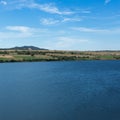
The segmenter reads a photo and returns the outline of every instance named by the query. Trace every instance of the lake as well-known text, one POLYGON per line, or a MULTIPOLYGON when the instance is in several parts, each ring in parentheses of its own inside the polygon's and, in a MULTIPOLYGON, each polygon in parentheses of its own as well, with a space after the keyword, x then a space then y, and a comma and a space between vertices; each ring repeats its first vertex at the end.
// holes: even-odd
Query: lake
POLYGON ((37 62, 15 63, 1 63, 0 66, 0 120, 120 120, 120 61, 72 61, 68 62, 37 62))

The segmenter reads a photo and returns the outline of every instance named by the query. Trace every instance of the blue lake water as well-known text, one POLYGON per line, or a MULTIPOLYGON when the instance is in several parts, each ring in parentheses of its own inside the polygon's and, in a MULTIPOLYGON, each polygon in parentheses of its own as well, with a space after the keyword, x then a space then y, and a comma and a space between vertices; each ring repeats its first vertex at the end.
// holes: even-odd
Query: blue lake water
POLYGON ((4 63, 0 64, 0 120, 120 120, 120 61, 77 61, 73 62, 48 62, 14 63, 4 63))

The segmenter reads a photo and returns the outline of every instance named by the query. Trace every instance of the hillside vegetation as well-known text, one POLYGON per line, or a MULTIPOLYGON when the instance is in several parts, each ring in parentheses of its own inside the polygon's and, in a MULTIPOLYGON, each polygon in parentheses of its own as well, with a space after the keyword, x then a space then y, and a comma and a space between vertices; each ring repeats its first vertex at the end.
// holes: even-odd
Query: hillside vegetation
POLYGON ((32 61, 62 61, 66 60, 64 61, 73 60, 120 60, 120 51, 64 51, 48 50, 0 50, 0 62, 15 62, 32 61))

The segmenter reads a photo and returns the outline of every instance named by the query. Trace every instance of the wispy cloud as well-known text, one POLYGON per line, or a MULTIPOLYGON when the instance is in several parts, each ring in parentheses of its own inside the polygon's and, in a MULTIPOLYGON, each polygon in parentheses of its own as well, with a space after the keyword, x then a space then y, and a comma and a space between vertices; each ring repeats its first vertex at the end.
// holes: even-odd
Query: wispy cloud
POLYGON ((0 1, 0 4, 5 5, 7 5, 7 2, 5 1, 0 1))
POLYGON ((29 5, 29 7, 34 8, 36 8, 45 12, 47 12, 53 14, 66 15, 74 14, 72 13, 74 12, 70 11, 59 10, 59 8, 52 4, 43 4, 31 3, 33 4, 29 5))
POLYGON ((76 51, 78 48, 76 50, 75 47, 76 49, 76 45, 80 46, 78 45, 83 44, 90 42, 88 41, 90 40, 78 38, 74 37, 62 36, 61 37, 57 37, 55 41, 54 39, 54 42, 50 42, 50 40, 47 44, 46 42, 47 46, 47 48, 53 49, 52 45, 53 47, 54 45, 54 49, 65 50, 71 50, 69 49, 74 48, 76 51))
POLYGON ((48 18, 42 18, 40 21, 41 24, 46 25, 51 25, 56 24, 60 22, 61 21, 50 18, 46 19, 48 18))
POLYGON ((82 13, 88 14, 92 12, 89 10, 82 10, 82 13))
POLYGON ((116 28, 106 29, 99 29, 95 28, 97 29, 93 28, 81 27, 75 27, 73 28, 72 29, 72 30, 76 30, 82 32, 90 33, 94 33, 107 34, 120 34, 120 28, 116 28))
POLYGON ((56 19, 52 18, 44 18, 40 19, 40 23, 44 25, 53 25, 62 23, 71 22, 79 22, 83 20, 80 18, 73 18, 65 17, 63 18, 56 19))
POLYGON ((82 21, 82 18, 73 18, 75 17, 71 18, 65 17, 67 18, 63 18, 62 22, 77 22, 82 21))
POLYGON ((80 8, 76 8, 75 11, 77 13, 84 14, 88 14, 92 13, 92 10, 87 8, 82 9, 80 8))
POLYGON ((27 26, 6 26, 3 31, 1 29, 0 34, 0 39, 9 39, 16 38, 16 40, 22 38, 30 38, 28 39, 39 37, 45 35, 44 33, 48 32, 47 29, 36 28, 32 28, 27 26))
POLYGON ((67 33, 67 31, 65 30, 61 31, 57 30, 49 31, 51 30, 37 28, 33 28, 26 26, 6 26, 4 29, 0 30, 0 40, 9 41, 10 43, 10 41, 14 43, 20 44, 20 43, 22 40, 24 44, 24 40, 27 43, 31 43, 31 41, 40 46, 41 47, 52 49, 69 49, 69 50, 74 47, 77 50, 75 46, 79 44, 83 44, 87 42, 88 42, 88 40, 79 38, 80 37, 76 36, 75 37, 71 35, 72 36, 68 36, 67 33), (49 39, 52 38, 51 40, 49 39), (37 44, 38 43, 40 44, 37 44))
POLYGON ((34 33, 34 29, 26 26, 6 26, 3 32, 2 30, 0 33, 0 39, 10 39, 15 38, 17 40, 18 39, 32 37, 34 33))
POLYGON ((13 31, 26 32, 33 30, 32 29, 28 27, 24 26, 7 26, 6 29, 9 30, 13 31))
POLYGON ((51 2, 45 3, 41 3, 34 0, 2 0, 0 3, 0 4, 5 5, 5 8, 10 9, 21 9, 23 8, 36 9, 47 13, 61 15, 66 15, 66 16, 75 14, 84 13, 82 14, 87 14, 91 13, 91 11, 87 9, 76 9, 72 10, 69 8, 62 8, 57 6, 54 2, 50 3, 51 2))
POLYGON ((76 27, 71 29, 76 30, 83 32, 98 32, 96 33, 101 32, 108 32, 108 30, 104 29, 97 29, 84 27, 76 27))
POLYGON ((105 0, 105 4, 107 4, 111 2, 111 0, 105 0))
POLYGON ((34 0, 13 0, 12 2, 12 0, 7 2, 5 1, 1 1, 0 3, 6 5, 7 5, 8 8, 13 9, 20 9, 24 8, 37 9, 42 11, 45 12, 52 14, 66 15, 70 15, 74 13, 75 12, 73 12, 70 10, 59 9, 54 3, 45 3, 47 4, 38 3, 34 0))

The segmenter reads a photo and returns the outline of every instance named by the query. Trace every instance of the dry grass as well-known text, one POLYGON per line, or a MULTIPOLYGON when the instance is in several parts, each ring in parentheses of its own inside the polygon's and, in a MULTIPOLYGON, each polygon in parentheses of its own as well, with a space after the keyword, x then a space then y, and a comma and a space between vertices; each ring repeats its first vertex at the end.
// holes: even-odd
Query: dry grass
POLYGON ((43 61, 59 60, 117 60, 115 59, 119 60, 120 58, 120 51, 64 51, 48 50, 37 50, 39 51, 33 50, 16 50, 18 51, 14 50, 0 50, 0 62, 17 61, 41 61, 45 60, 43 61))

